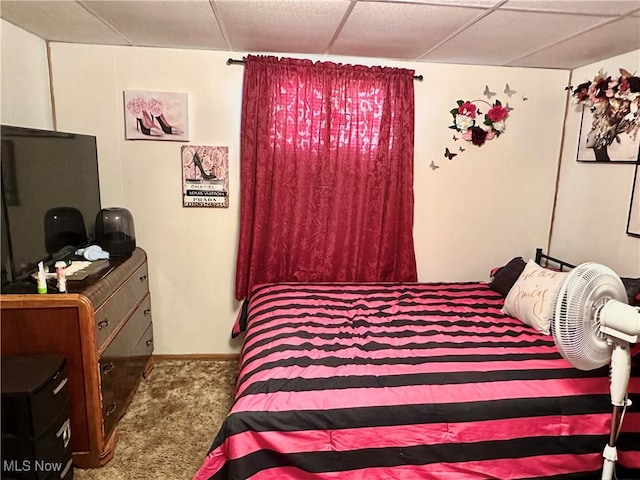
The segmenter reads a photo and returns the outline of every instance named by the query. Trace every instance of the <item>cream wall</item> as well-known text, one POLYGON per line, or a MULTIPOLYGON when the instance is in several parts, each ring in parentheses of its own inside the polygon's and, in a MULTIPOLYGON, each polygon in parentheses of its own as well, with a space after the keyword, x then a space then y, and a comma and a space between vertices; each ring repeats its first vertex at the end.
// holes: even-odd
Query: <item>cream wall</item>
POLYGON ((47 61, 46 44, 43 40, 3 20, 0 20, 0 53, 1 65, 0 72, 1 84, 0 97, 2 101, 0 110, 2 124, 13 125, 44 129, 52 129, 53 121, 49 83, 49 70, 47 61))
MULTIPOLYGON (((225 65, 230 53, 222 52, 52 44, 50 49, 58 128, 97 135, 104 206, 125 206, 134 214, 138 244, 148 251, 157 353, 221 353, 235 351, 237 346, 229 341, 229 332, 239 307, 233 296, 239 205, 239 131, 243 68, 225 65), (124 141, 123 93, 126 89, 189 93, 191 144, 228 146, 230 155, 230 207, 226 209, 190 209, 181 207, 180 143, 157 141, 124 141)), ((546 246, 550 222, 564 111, 564 89, 569 73, 561 71, 382 62, 369 60, 369 64, 400 65, 414 68, 427 79, 416 83, 415 222, 416 251, 420 280, 451 280, 486 279, 490 268, 517 255, 529 255, 536 246, 546 246), (445 146, 456 151, 463 141, 453 142, 450 111, 457 99, 480 99, 486 83, 514 108, 504 135, 480 148, 464 143, 467 150, 450 161, 443 157, 445 146), (510 99, 501 94, 506 82, 520 92, 510 99), (432 160, 441 166, 434 171, 428 167, 432 160)), ((368 63, 360 59, 338 59, 344 62, 368 63)))
POLYGON ((443 281, 488 279, 489 268, 499 265, 517 255, 532 256, 536 247, 546 248, 550 225, 564 114, 564 90, 569 78, 569 71, 430 64, 416 64, 415 68, 426 76, 426 82, 416 85, 415 221, 414 234, 420 281, 443 281), (507 131, 479 148, 462 141, 452 142, 453 131, 447 128, 451 123, 450 109, 456 106, 456 100, 481 98, 485 85, 489 85, 501 101, 514 108, 507 120, 507 131), (442 158, 445 145, 460 154, 451 161, 442 158), (509 98, 503 92, 506 82, 518 93, 509 98), (433 159, 442 167, 433 172, 428 166, 433 159), (462 154, 457 150, 459 146, 467 149, 462 154))
MULTIPOLYGON (((570 106, 567 113, 565 138, 563 145, 558 198, 550 250, 551 254, 577 262, 594 261, 609 266, 622 276, 640 277, 640 238, 627 235, 626 230, 635 168, 634 164, 600 164, 580 163, 576 161, 582 108, 578 106, 570 106)), ((617 79, 620 67, 632 72, 640 72, 640 49, 632 52, 605 60, 573 71, 572 82, 574 86, 594 78, 600 69, 617 79)))
POLYGON ((239 178, 238 152, 242 69, 224 66, 227 54, 200 51, 133 48, 51 44, 52 81, 59 129, 97 135, 103 207, 120 206, 128 208, 134 216, 137 244, 146 250, 149 260, 149 275, 153 314, 155 353, 175 354, 190 353, 224 353, 236 351, 237 345, 229 341, 229 332, 239 306, 233 295, 237 235, 239 178), (180 141, 124 141, 123 93, 126 89, 189 93, 189 127, 191 144, 229 146, 230 192, 230 208, 182 208, 180 141))
MULTIPOLYGON (((59 44, 50 45, 57 129, 97 135, 103 206, 124 206, 134 214, 138 244, 149 254, 156 354, 225 353, 237 351, 238 345, 228 339, 239 305, 233 298, 239 207, 239 130, 243 68, 225 65, 227 57, 240 58, 240 53, 59 44), (198 209, 181 207, 180 143, 160 141, 124 141, 123 93, 127 90, 188 92, 191 144, 228 146, 230 154, 230 207, 226 209, 198 209)), ((420 281, 486 279, 489 269, 517 255, 530 256, 536 246, 547 247, 561 140, 568 71, 395 62, 370 59, 338 58, 341 62, 409 67, 425 77, 425 82, 416 82, 415 199, 415 241, 420 281), (479 99, 486 84, 513 107, 504 135, 478 148, 466 142, 452 140, 450 110, 458 99, 479 99), (506 82, 519 93, 508 99, 502 92, 506 82), (451 161, 443 157, 445 146, 459 154, 451 161), (441 168, 428 168, 432 160, 441 168)))

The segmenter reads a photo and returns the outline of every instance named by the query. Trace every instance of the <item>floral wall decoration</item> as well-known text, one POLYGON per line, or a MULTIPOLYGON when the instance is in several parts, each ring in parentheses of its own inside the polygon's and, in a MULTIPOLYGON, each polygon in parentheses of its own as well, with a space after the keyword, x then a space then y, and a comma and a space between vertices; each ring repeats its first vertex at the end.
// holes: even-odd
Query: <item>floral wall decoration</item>
POLYGON ((495 100, 493 104, 483 100, 475 100, 469 101, 457 100, 457 107, 450 111, 453 117, 453 124, 449 128, 454 129, 461 133, 461 138, 477 146, 482 146, 487 140, 491 140, 499 136, 504 132, 506 126, 505 121, 509 114, 509 111, 502 104, 499 100, 495 100), (485 103, 488 107, 487 113, 483 114, 478 107, 477 103, 485 103))
MULTIPOLYGON (((491 90, 489 86, 485 85, 483 94, 489 101, 483 99, 467 100, 457 100, 457 106, 450 110, 454 123, 448 127, 457 131, 459 135, 453 134, 452 140, 456 142, 461 138, 477 146, 481 146, 486 142, 498 137, 506 131, 506 121, 510 113, 514 108, 507 103, 503 105, 501 101, 497 99, 491 101, 492 97, 497 96, 496 92, 491 90)), ((456 148, 452 146, 444 149, 444 157, 451 160, 458 155, 465 152, 466 148, 460 146, 456 148)), ((510 99, 516 92, 507 82, 503 91, 510 99)), ((429 166, 434 172, 439 166, 433 160, 429 166)), ((529 99, 522 94, 522 102, 529 99)))
POLYGON ((621 68, 619 78, 613 78, 601 70, 592 81, 585 82, 572 89, 572 104, 584 106, 577 161, 614 162, 635 162, 640 160, 640 136, 637 132, 640 128, 640 78, 621 68))

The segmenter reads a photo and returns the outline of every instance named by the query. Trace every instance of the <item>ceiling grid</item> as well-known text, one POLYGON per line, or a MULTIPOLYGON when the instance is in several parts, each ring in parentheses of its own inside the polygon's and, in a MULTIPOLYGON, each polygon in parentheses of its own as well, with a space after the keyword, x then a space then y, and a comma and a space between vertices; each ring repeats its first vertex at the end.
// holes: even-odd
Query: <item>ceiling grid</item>
POLYGON ((48 42, 210 50, 280 54, 336 55, 405 61, 560 69, 572 69, 640 48, 640 0, 596 0, 588 1, 554 0, 238 0, 122 1, 118 0, 48 1, 0 0, 0 17, 48 42))

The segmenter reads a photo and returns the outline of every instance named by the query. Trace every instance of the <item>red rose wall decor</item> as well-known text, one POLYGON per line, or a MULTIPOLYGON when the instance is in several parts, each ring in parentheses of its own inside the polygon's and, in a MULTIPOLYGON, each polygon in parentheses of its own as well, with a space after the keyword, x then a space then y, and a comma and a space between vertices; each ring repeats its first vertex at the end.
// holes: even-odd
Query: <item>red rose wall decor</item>
POLYGON ((498 99, 492 104, 483 100, 475 100, 469 101, 457 100, 458 106, 449 111, 453 117, 453 124, 449 128, 454 129, 461 133, 462 139, 469 141, 477 146, 482 146, 486 141, 491 140, 499 136, 505 131, 505 121, 509 114, 509 111, 498 99), (489 106, 487 113, 483 114, 475 103, 482 102, 489 106))

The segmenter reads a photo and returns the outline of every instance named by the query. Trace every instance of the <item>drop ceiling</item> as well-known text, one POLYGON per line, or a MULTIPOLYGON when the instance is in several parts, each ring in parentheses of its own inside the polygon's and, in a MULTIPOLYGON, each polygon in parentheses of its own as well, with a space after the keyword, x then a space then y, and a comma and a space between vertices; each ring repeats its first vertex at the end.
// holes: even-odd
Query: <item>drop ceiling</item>
POLYGON ((566 69, 572 69, 617 55, 640 49, 640 0, 606 1, 582 0, 437 0, 187 0, 165 1, 19 1, 1 0, 0 7, 1 18, 47 41, 88 44, 211 50, 245 53, 335 55, 422 62, 566 69))

